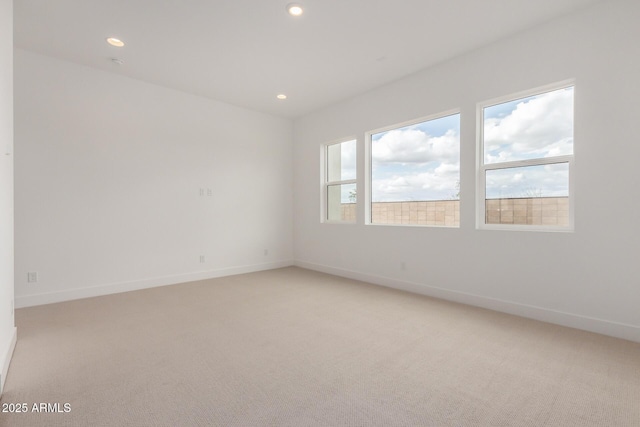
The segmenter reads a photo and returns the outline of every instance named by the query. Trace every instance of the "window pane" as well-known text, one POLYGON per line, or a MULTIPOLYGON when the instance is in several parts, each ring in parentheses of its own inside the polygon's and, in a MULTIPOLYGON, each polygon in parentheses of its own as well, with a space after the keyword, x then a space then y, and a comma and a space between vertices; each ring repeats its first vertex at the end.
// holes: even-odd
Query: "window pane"
POLYGON ((558 163, 553 164, 490 170, 486 171, 486 199, 503 198, 542 197, 568 197, 569 168, 567 163, 558 163))
POLYGON ((486 171, 486 202, 485 223, 490 224, 556 225, 567 226, 569 222, 569 167, 568 163, 553 164, 492 170, 486 171))
POLYGON ((371 136, 372 194, 371 223, 433 225, 459 225, 459 217, 460 115, 456 114, 375 134, 371 136))
POLYGON ((331 145, 327 147, 327 173, 328 181, 331 182, 356 179, 356 140, 331 145))
POLYGON ((356 213, 356 184, 340 184, 336 185, 329 185, 327 188, 327 219, 333 221, 355 221, 356 213))
POLYGON ((573 154, 573 87, 570 87, 483 108, 484 124, 483 132, 484 160, 485 164, 531 159, 573 154))

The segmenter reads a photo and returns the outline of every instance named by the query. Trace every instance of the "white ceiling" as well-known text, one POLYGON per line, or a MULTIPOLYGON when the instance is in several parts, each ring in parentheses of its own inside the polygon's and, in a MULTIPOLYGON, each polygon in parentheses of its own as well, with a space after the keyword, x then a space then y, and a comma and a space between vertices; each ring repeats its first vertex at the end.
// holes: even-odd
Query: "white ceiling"
POLYGON ((25 49, 252 109, 286 117, 297 117, 374 88, 468 51, 601 0, 298 0, 305 8, 304 16, 293 18, 284 11, 288 0, 15 0, 15 46, 25 49), (120 37, 127 45, 119 49, 105 44, 105 37, 120 37), (116 65, 110 59, 116 57, 125 60, 124 65, 116 65), (277 93, 287 93, 288 100, 276 100, 277 93))

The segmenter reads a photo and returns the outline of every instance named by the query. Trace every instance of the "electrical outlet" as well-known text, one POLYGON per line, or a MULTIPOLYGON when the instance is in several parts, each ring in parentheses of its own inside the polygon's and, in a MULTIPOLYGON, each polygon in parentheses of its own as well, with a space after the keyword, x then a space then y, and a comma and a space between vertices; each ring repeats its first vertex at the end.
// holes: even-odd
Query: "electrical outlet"
POLYGON ((199 259, 200 263, 204 263, 205 261, 205 257, 204 255, 200 255, 199 259))
POLYGON ((28 272, 27 275, 27 282, 30 283, 34 283, 38 282, 38 273, 36 272, 28 272))
POLYGON ((208 188, 210 189, 207 189, 207 196, 211 197, 213 194, 212 189, 208 188))
POLYGON ((401 270, 406 270, 406 262, 402 261, 400 267, 401 265, 401 270))
POLYGON ((204 188, 200 188, 199 190, 199 194, 200 196, 204 196, 205 192, 204 188))
POLYGON ((269 249, 264 249, 264 256, 268 256, 269 254, 269 249))

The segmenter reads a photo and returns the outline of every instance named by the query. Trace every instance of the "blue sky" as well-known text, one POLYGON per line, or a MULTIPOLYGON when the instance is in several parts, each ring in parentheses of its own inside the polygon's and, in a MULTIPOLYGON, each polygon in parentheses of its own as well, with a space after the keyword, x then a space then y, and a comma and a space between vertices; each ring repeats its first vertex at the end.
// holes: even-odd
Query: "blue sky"
MULTIPOLYGON (((372 202, 395 201, 448 200, 454 199, 459 191, 460 157, 460 114, 456 114, 374 134, 371 139, 372 169, 372 202)), ((484 139, 483 151, 484 161, 487 165, 512 161, 552 157, 573 154, 573 86, 484 108, 483 113, 483 125, 484 139)), ((568 168, 566 163, 503 169, 498 171, 487 171, 486 180, 486 198, 564 196, 568 196, 568 168)), ((356 143, 352 141, 341 145, 342 179, 355 179, 356 143)), ((342 186, 342 202, 349 202, 349 195, 354 189, 354 185, 342 186)))
POLYGON ((568 163, 556 163, 554 164, 542 165, 503 169, 492 170, 488 170, 486 174, 486 199, 505 198, 540 197, 568 196, 568 163))
POLYGON ((458 113, 448 116, 372 135, 372 202, 418 200, 449 200, 456 197, 459 178, 460 117, 458 113))
MULTIPOLYGON (((570 87, 485 108, 483 113, 484 127, 484 160, 486 165, 498 163, 559 156, 573 154, 573 87, 570 87)), ((568 196, 568 165, 564 163, 541 166, 533 166, 505 169, 498 171, 486 171, 486 198, 539 196, 568 196)))

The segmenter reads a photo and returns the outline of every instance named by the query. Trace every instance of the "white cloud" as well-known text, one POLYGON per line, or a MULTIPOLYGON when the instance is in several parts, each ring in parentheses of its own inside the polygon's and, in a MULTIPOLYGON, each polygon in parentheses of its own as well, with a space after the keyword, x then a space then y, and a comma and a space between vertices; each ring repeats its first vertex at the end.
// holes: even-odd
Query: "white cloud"
POLYGON ((459 134, 457 130, 443 128, 441 136, 433 136, 417 127, 409 127, 386 132, 372 143, 372 165, 373 169, 372 194, 373 201, 436 200, 452 199, 457 192, 456 186, 459 181, 459 153, 460 149, 459 134))
POLYGON ((437 137, 431 136, 419 129, 400 129, 387 132, 379 139, 372 143, 372 158, 375 163, 425 164, 431 162, 456 162, 459 158, 459 136, 455 130, 450 129, 444 135, 437 137))
POLYGON ((341 145, 341 156, 342 164, 351 166, 355 166, 356 162, 356 142, 354 139, 353 141, 349 141, 341 145))
POLYGON ((352 140, 337 144, 330 145, 328 148, 329 152, 329 162, 331 165, 333 161, 340 162, 335 165, 339 165, 339 170, 330 173, 330 179, 335 180, 339 180, 356 179, 356 141, 352 140), (337 160, 334 156, 338 156, 337 160), (335 172, 336 176, 333 175, 335 172))
POLYGON ((573 90, 562 89, 537 96, 527 101, 518 103, 515 109, 503 117, 486 118, 484 125, 485 163, 491 163, 530 158, 556 156, 560 155, 571 154, 573 149, 573 90))
POLYGON ((566 163, 554 164, 518 168, 493 170, 487 172, 486 179, 487 188, 486 193, 487 198, 526 197, 534 196, 541 197, 568 196, 568 167, 566 163))
POLYGON ((409 171, 403 174, 400 172, 388 178, 376 179, 373 184, 373 197, 374 201, 424 200, 443 200, 453 198, 457 191, 456 187, 459 181, 459 164, 441 164, 437 168, 427 171, 422 172, 416 171, 409 171))

